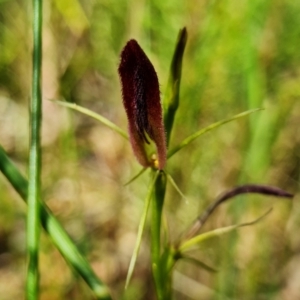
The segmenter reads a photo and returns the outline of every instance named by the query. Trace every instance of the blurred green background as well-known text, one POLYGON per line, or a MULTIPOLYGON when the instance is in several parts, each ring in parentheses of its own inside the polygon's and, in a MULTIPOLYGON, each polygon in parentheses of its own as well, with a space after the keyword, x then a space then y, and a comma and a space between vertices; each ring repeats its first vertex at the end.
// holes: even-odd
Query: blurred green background
MULTIPOLYGON (((48 99, 62 99, 79 104, 101 114, 126 130, 127 122, 123 107, 117 70, 120 51, 128 39, 135 38, 150 58, 158 74, 162 95, 166 88, 170 62, 179 29, 186 25, 188 33, 188 41, 183 64, 180 107, 176 119, 171 145, 175 145, 191 133, 210 124, 251 108, 264 107, 264 111, 226 125, 205 135, 170 159, 166 167, 188 199, 183 199, 171 186, 168 190, 165 210, 172 239, 176 238, 197 215, 222 192, 238 184, 253 183, 274 185, 296 194, 293 202, 258 196, 243 196, 220 208, 205 226, 206 230, 254 219, 270 207, 274 208, 272 214, 260 223, 210 242, 191 254, 218 269, 218 273, 210 273, 186 262, 179 262, 174 272, 174 299, 258 299, 300 300, 300 209, 298 193, 300 164, 299 156, 300 142, 299 128, 300 112, 300 1, 288 0, 225 0, 221 1, 137 0, 126 1, 116 0, 55 0, 44 2, 43 57, 43 198, 88 258, 97 274, 109 285, 115 299, 155 299, 149 261, 149 229, 145 233, 133 280, 128 290, 124 291, 126 273, 136 237, 137 229, 149 180, 146 174, 127 187, 123 184, 140 170, 128 143, 112 131, 86 116, 51 103, 48 99)), ((32 37, 31 26, 31 3, 24 1, 0 0, 0 142, 25 175, 28 155, 28 102, 30 98, 32 37)), ((25 237, 25 206, 2 175, 0 181, 0 299, 23 299, 26 268, 25 237)), ((41 299, 93 299, 85 283, 74 275, 46 235, 41 236, 41 299)))

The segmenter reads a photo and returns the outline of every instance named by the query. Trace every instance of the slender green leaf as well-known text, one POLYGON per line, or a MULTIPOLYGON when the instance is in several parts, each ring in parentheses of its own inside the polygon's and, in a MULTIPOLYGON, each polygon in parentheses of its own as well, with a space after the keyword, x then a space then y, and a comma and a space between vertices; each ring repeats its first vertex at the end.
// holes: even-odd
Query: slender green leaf
MULTIPOLYGON (((42 225, 51 238, 54 244, 67 262, 86 282, 94 293, 97 300, 110 300, 109 291, 107 287, 100 281, 87 261, 79 251, 74 243, 55 217, 45 203, 41 202, 41 211, 40 220, 42 225)), ((0 145, 0 170, 26 203, 27 195, 28 182, 21 174, 5 153, 4 149, 0 145)))
POLYGON ((49 100, 51 101, 58 104, 63 106, 80 112, 97 120, 114 131, 116 132, 124 138, 128 140, 129 139, 128 136, 125 131, 122 130, 122 129, 106 118, 88 109, 78 105, 74 103, 64 102, 66 101, 53 100, 49 100))
POLYGON ((143 233, 149 208, 150 203, 153 191, 159 172, 160 171, 156 171, 155 175, 154 175, 152 183, 149 186, 147 196, 145 200, 144 208, 139 225, 138 230, 137 238, 134 249, 133 253, 128 270, 125 287, 125 290, 128 286, 133 273, 135 264, 136 262, 140 247, 143 233))
POLYGON ((263 108, 259 108, 255 109, 252 109, 236 115, 232 117, 223 120, 212 124, 198 131, 185 139, 178 145, 169 151, 167 157, 170 158, 176 153, 180 150, 188 145, 200 136, 209 131, 217 128, 222 125, 232 121, 248 115, 258 111, 263 110, 263 108))
POLYGON ((185 251, 189 250, 193 247, 209 239, 217 237, 235 230, 241 227, 253 225, 260 221, 270 213, 272 209, 270 209, 265 213, 261 216, 255 220, 250 222, 234 225, 229 226, 216 229, 196 236, 182 243, 180 247, 179 248, 179 252, 181 253, 185 251))

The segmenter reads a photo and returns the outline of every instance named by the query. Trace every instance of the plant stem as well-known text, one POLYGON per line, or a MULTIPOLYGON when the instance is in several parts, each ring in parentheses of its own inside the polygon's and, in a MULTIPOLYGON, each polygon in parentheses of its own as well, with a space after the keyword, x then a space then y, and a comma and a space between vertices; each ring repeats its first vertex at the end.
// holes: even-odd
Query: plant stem
POLYGON ((151 231, 152 235, 151 248, 152 270, 156 288, 158 300, 164 300, 168 299, 165 294, 164 286, 167 278, 164 278, 165 271, 164 266, 161 259, 161 220, 165 194, 166 188, 166 178, 165 173, 161 171, 158 176, 155 185, 155 190, 153 199, 152 204, 152 218, 151 231))
POLYGON ((28 263, 26 287, 26 298, 29 300, 34 300, 38 298, 39 275, 38 272, 38 261, 39 241, 40 225, 39 221, 40 217, 40 203, 39 203, 41 187, 41 161, 40 138, 41 121, 42 117, 41 108, 42 104, 41 89, 40 85, 41 77, 42 38, 42 0, 34 0, 33 3, 33 64, 32 87, 32 96, 30 106, 31 110, 30 114, 31 126, 31 138, 30 143, 29 166, 28 204, 27 225, 27 247, 28 263))

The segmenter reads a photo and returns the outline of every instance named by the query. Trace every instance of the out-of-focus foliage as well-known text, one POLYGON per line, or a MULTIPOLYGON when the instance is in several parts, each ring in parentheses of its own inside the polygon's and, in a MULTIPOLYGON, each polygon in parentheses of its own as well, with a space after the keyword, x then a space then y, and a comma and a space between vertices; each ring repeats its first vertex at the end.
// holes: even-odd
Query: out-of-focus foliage
MULTIPOLYGON (((125 113, 121 104, 120 84, 117 75, 120 51, 128 39, 135 38, 150 58, 158 74, 162 95, 166 88, 171 57, 179 29, 186 25, 188 33, 188 41, 183 63, 180 107, 176 116, 171 145, 177 144, 184 138, 202 127, 251 108, 262 107, 266 109, 246 119, 238 120, 204 136, 170 159, 167 168, 187 198, 187 202, 170 186, 167 197, 167 216, 172 237, 176 237, 206 205, 227 188, 243 183, 258 183, 276 185, 296 194, 293 204, 273 199, 263 199, 259 196, 244 196, 219 210, 205 226, 210 229, 252 219, 273 205, 273 213, 261 223, 210 243, 201 251, 194 252, 194 256, 219 270, 212 274, 180 261, 174 274, 174 299, 281 299, 296 300, 300 298, 300 262, 297 252, 299 248, 300 209, 298 191, 299 174, 300 60, 299 42, 300 38, 300 2, 290 0, 158 1, 138 1, 100 0, 96 1, 56 0, 44 2, 43 61, 43 197, 88 258, 97 274, 110 286, 116 299, 153 299, 152 281, 149 261, 149 241, 146 233, 131 285, 126 292, 123 288, 149 180, 146 174, 128 186, 123 186, 139 169, 128 143, 116 134, 90 118, 56 105, 46 99, 62 99, 77 103, 103 115, 123 128, 127 127, 125 113)), ((1 0, 0 5, 0 142, 25 173, 28 154, 28 102, 30 95, 31 51, 32 44, 30 2, 23 1, 1 0)), ((23 297, 25 270, 25 206, 2 177, 0 204, 0 299, 19 299, 23 297)), ((41 260, 41 299, 91 299, 88 288, 73 275, 47 237, 42 235, 41 260)))

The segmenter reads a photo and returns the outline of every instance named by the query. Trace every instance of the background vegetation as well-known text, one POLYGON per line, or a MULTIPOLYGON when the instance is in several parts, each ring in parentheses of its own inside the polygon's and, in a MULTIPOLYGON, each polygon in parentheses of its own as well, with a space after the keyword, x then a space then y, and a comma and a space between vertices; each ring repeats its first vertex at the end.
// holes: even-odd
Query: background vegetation
MULTIPOLYGON (((209 273, 190 264, 181 262, 177 266, 174 275, 174 299, 300 299, 300 267, 299 248, 300 208, 297 195, 299 183, 300 54, 298 45, 300 40, 300 2, 291 0, 215 1, 190 1, 168 0, 137 1, 101 0, 96 1, 56 0, 44 2, 43 57, 43 198, 88 258, 97 274, 110 286, 115 299, 154 299, 149 260, 149 232, 145 235, 132 282, 128 290, 124 291, 126 273, 136 237, 137 228, 149 179, 145 174, 127 187, 123 184, 140 170, 128 143, 112 131, 88 117, 51 103, 46 99, 63 99, 79 104, 103 115, 125 129, 127 122, 121 100, 120 84, 117 73, 120 51, 129 38, 137 39, 155 66, 163 93, 166 87, 171 57, 179 28, 186 26, 188 31, 188 42, 184 58, 181 88, 181 101, 173 134, 173 145, 202 127, 251 108, 262 107, 266 109, 247 118, 230 123, 202 137, 169 161, 167 168, 187 198, 183 199, 171 186, 168 190, 166 209, 173 239, 218 195, 234 185, 251 182, 278 186, 296 194, 293 203, 259 196, 243 196, 220 208, 206 225, 205 230, 253 219, 270 207, 274 207, 272 214, 261 223, 213 241, 194 253, 195 257, 218 269, 218 273, 209 273)), ((31 91, 31 2, 0 0, 0 138, 1 144, 25 174, 28 160, 28 103, 31 91)), ((26 267, 25 260, 25 206, 2 175, 0 185, 0 299, 23 299, 26 267)), ((93 299, 86 284, 74 276, 46 235, 42 234, 40 261, 41 271, 41 299, 93 299)))

